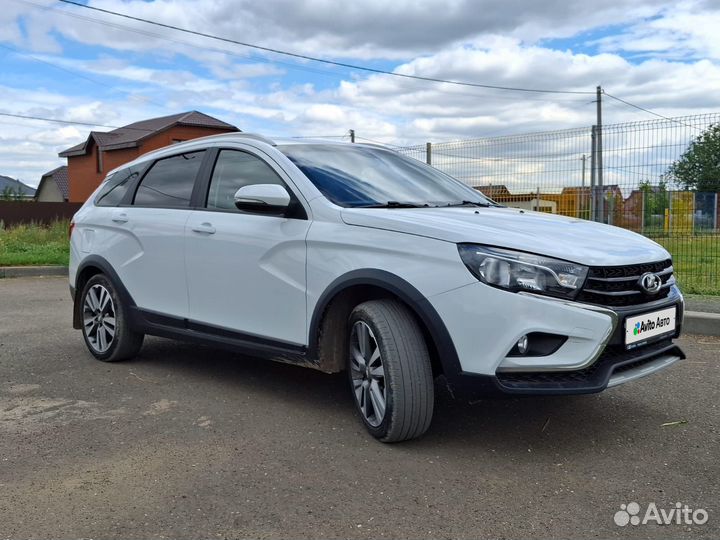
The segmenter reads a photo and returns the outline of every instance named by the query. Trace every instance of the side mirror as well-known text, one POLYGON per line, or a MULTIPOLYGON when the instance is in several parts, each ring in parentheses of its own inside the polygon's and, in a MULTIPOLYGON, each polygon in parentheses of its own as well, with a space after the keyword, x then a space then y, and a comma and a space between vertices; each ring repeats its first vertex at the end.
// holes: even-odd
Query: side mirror
POLYGON ((241 187, 234 195, 234 203, 237 208, 243 211, 270 214, 284 214, 287 210, 291 201, 290 193, 282 186, 277 184, 256 184, 241 187))

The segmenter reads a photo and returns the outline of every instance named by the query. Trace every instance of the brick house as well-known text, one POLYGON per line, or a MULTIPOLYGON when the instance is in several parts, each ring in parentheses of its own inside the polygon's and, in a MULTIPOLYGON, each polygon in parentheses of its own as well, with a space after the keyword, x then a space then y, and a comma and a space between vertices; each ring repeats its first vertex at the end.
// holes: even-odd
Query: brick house
POLYGON ((59 156, 68 158, 67 170, 69 187, 68 200, 72 202, 84 202, 100 183, 107 172, 148 152, 175 143, 200 137, 231 132, 240 131, 237 127, 197 111, 191 111, 183 113, 136 122, 109 132, 92 131, 84 142, 60 152, 59 156))

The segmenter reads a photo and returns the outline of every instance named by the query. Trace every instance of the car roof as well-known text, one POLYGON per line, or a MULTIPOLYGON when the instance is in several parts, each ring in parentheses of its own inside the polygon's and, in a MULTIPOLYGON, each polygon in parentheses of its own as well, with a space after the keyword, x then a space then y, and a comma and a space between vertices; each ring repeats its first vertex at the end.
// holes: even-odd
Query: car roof
POLYGON ((142 164, 160 158, 178 154, 180 152, 190 152, 209 147, 220 146, 224 143, 232 143, 243 142, 261 150, 267 145, 272 147, 283 146, 295 146, 317 144, 339 146, 346 146, 350 145, 364 147, 381 148, 387 150, 393 150, 382 145, 367 143, 356 143, 318 138, 281 138, 271 139, 260 134, 244 132, 234 132, 197 138, 167 146, 144 154, 132 161, 124 164, 110 171, 108 177, 118 171, 134 165, 142 164))

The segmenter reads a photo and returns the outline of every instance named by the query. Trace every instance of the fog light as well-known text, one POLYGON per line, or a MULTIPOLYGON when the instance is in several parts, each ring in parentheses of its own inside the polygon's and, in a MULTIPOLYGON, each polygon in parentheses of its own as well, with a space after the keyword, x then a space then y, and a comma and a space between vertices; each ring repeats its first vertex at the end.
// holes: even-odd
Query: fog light
POLYGON ((519 339, 508 353, 507 357, 538 357, 547 356, 555 353, 567 340, 568 336, 538 332, 530 332, 519 339))
POLYGON ((529 346, 529 340, 527 335, 524 335, 518 340, 517 345, 518 352, 522 355, 526 354, 528 350, 529 346))

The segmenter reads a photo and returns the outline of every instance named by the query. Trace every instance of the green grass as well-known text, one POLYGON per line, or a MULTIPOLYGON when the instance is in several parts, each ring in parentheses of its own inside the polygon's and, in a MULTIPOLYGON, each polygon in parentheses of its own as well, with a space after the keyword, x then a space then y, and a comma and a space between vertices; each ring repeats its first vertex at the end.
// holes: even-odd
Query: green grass
POLYGON ((67 265, 69 256, 68 233, 68 220, 54 222, 47 226, 34 223, 30 224, 24 224, 5 228, 0 225, 0 266, 60 265, 67 265))
POLYGON ((653 237, 654 240, 662 245, 672 254, 676 276, 683 292, 688 294, 711 295, 720 295, 720 234, 700 234, 694 235, 653 237))

